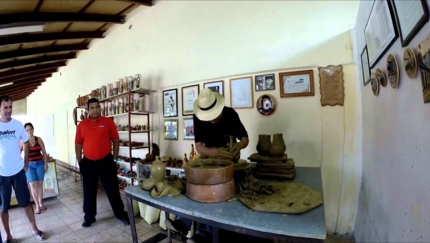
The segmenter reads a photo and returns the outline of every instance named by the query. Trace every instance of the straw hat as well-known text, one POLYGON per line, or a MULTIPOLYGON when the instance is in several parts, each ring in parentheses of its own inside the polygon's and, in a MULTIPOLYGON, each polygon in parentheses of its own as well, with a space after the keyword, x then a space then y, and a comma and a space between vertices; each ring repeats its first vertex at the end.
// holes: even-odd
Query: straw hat
POLYGON ((210 121, 216 119, 221 113, 224 107, 224 97, 217 92, 213 92, 212 90, 208 89, 203 89, 200 93, 197 100, 194 103, 194 112, 197 118, 202 121, 210 121))

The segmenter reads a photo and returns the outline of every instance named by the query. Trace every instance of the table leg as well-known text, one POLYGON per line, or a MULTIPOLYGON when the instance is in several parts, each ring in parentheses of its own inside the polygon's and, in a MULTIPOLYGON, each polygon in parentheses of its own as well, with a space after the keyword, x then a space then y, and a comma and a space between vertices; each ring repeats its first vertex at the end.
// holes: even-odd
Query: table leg
POLYGON ((131 232, 133 243, 138 243, 138 239, 136 229, 134 214, 133 209, 132 200, 130 197, 126 197, 129 221, 130 221, 131 232))
MULTIPOLYGON (((167 229, 167 243, 172 243, 171 232, 171 231, 168 227, 167 229)), ((165 211, 165 220, 166 220, 170 219, 169 214, 169 213, 165 211)))
POLYGON ((213 242, 214 243, 219 243, 219 229, 217 227, 213 227, 212 225, 213 242))

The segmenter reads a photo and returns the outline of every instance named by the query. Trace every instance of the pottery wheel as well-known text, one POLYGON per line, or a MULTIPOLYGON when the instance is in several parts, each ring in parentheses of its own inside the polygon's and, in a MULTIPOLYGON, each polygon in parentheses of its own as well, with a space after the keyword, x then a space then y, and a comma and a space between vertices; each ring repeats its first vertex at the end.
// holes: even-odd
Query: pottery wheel
POLYGON ((266 183, 273 187, 275 193, 268 195, 259 194, 257 199, 253 200, 245 197, 239 197, 239 200, 250 209, 256 211, 292 214, 298 214, 306 212, 323 204, 323 200, 322 193, 302 184, 283 182, 274 182, 272 183, 266 183))

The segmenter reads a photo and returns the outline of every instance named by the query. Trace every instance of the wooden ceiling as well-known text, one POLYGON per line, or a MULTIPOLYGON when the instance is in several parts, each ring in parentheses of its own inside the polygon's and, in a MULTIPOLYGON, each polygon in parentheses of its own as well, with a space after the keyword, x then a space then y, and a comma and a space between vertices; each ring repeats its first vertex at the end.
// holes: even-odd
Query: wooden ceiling
POLYGON ((68 60, 77 58, 77 53, 88 49, 89 43, 94 39, 104 38, 104 32, 114 24, 125 24, 125 17, 130 11, 139 6, 145 6, 149 7, 153 5, 153 0, 33 0, 0 0, 0 31, 6 28, 39 24, 45 24, 44 30, 40 32, 23 33, 0 36, 0 95, 10 95, 14 101, 26 98, 62 66, 66 66, 68 60), (13 85, 1 86, 13 82, 13 85))

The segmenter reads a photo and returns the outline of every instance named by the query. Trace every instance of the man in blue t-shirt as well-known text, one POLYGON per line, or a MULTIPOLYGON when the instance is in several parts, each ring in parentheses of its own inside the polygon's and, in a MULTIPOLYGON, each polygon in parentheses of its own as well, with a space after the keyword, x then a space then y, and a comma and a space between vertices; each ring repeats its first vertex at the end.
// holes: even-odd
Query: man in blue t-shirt
POLYGON ((4 237, 6 242, 12 242, 13 240, 9 226, 9 217, 8 210, 10 206, 12 187, 13 187, 19 206, 24 208, 25 213, 29 221, 34 236, 39 240, 43 240, 47 238, 37 227, 33 208, 30 203, 30 194, 25 173, 28 168, 28 162, 29 150, 28 137, 24 128, 23 124, 19 121, 12 118, 12 99, 6 95, 0 97, 0 189, 0 218, 2 222, 6 236, 4 237), (21 156, 21 152, 20 141, 24 146, 24 161, 21 156))

